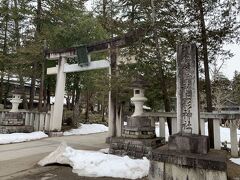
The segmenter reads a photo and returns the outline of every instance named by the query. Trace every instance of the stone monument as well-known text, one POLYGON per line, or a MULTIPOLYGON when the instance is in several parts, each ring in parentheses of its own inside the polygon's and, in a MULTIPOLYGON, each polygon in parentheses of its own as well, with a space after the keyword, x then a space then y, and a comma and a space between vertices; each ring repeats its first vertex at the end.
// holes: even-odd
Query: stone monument
POLYGON ((219 152, 209 152, 209 140, 207 136, 199 135, 199 111, 198 88, 198 69, 197 48, 195 44, 184 44, 177 46, 177 119, 177 133, 169 137, 168 145, 163 146, 154 150, 153 150, 151 158, 150 179, 182 179, 180 180, 197 179, 214 180, 220 179, 224 180, 227 179, 226 172, 226 158, 219 152))
POLYGON ((165 143, 165 138, 157 138, 155 132, 155 127, 151 123, 151 119, 143 115, 143 104, 147 99, 144 95, 144 89, 146 85, 142 78, 139 77, 133 81, 131 86, 133 89, 134 95, 131 100, 135 106, 135 109, 133 115, 127 119, 127 125, 124 126, 123 130, 122 137, 113 137, 110 141, 110 153, 120 155, 128 155, 132 157, 139 158, 146 156, 150 156, 152 149, 159 147, 165 143))
POLYGON ((177 87, 177 129, 178 133, 174 135, 169 138, 169 150, 188 151, 193 153, 197 152, 198 153, 207 154, 209 150, 209 140, 207 136, 203 136, 199 135, 199 124, 200 120, 199 116, 198 83, 198 68, 197 53, 197 49, 195 44, 185 44, 177 47, 177 71, 176 75, 177 87))

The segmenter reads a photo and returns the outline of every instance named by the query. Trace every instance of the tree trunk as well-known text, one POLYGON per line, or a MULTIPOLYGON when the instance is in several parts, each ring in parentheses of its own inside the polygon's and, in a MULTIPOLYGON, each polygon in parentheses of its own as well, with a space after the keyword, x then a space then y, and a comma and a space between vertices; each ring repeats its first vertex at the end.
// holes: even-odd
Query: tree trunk
MULTIPOLYGON (((16 46, 16 50, 18 53, 18 49, 20 48, 20 39, 19 24, 19 20, 18 15, 19 17, 18 10, 18 1, 16 0, 14 0, 14 9, 15 7, 14 14, 14 20, 15 28, 14 27, 15 34, 16 46)), ((22 65, 20 65, 19 70, 19 78, 20 86, 23 91, 22 98, 23 96, 23 108, 27 110, 28 108, 28 104, 25 91, 24 81, 22 73, 22 69, 23 69, 22 65)))
POLYGON ((101 107, 100 100, 97 100, 97 112, 99 113, 101 111, 101 107))
POLYGON ((74 101, 75 103, 75 90, 72 91, 72 96, 71 109, 73 109, 75 104, 74 101))
POLYGON ((8 77, 6 85, 6 88, 4 94, 4 105, 5 109, 7 105, 7 100, 10 88, 10 75, 9 74, 7 75, 8 77))
POLYGON ((48 84, 47 87, 46 93, 47 99, 46 97, 47 101, 47 104, 50 105, 50 101, 51 93, 50 88, 50 84, 48 84))
MULTIPOLYGON (((43 57, 41 64, 40 62, 41 68, 41 77, 39 91, 39 95, 38 110, 41 111, 42 111, 42 107, 43 95, 44 87, 45 71, 45 57, 44 55, 40 56, 43 57)), ((37 15, 36 20, 37 18, 36 23, 36 29, 37 37, 41 32, 41 28, 42 24, 41 23, 41 16, 42 12, 41 14, 42 8, 42 2, 41 0, 37 0, 37 15)), ((44 51, 46 47, 46 42, 44 42, 44 51)))
POLYGON ((80 98, 80 91, 76 91, 78 92, 78 95, 77 95, 79 98, 76 100, 75 105, 73 111, 73 124, 72 124, 74 128, 75 126, 75 128, 79 127, 80 119, 80 102, 81 104, 80 98))
MULTIPOLYGON (((35 73, 33 73, 33 76, 31 78, 31 83, 30 92, 29 105, 29 109, 32 110, 33 109, 33 105, 35 93, 35 88, 36 80, 35 73)), ((33 72, 36 72, 37 68, 36 66, 37 66, 36 62, 34 62, 33 67, 33 72)))
POLYGON ((102 122, 105 122, 105 97, 103 97, 103 100, 101 105, 102 117, 102 122))
MULTIPOLYGON (((201 33, 201 42, 203 49, 204 71, 205 69, 205 88, 206 96, 207 108, 207 112, 212 112, 212 102, 211 89, 211 85, 209 73, 209 67, 208 62, 209 64, 208 57, 207 38, 206 28, 205 23, 204 13, 204 9, 202 0, 198 0, 199 13, 201 33)), ((210 119, 208 119, 208 130, 210 142, 210 147, 213 148, 214 146, 214 142, 213 125, 213 121, 210 119)))
POLYGON ((21 76, 19 76, 20 84, 21 89, 23 89, 23 95, 22 93, 23 101, 23 107, 26 111, 28 108, 28 103, 25 90, 24 81, 23 77, 21 76))
MULTIPOLYGON (((160 87, 163 95, 163 99, 165 110, 166 112, 170 112, 170 102, 166 85, 166 79, 164 73, 163 64, 163 60, 161 56, 160 42, 159 41, 157 30, 155 26, 156 16, 154 0, 151 0, 152 5, 152 9, 153 25, 153 37, 156 50, 155 52, 157 63, 158 61, 159 75, 160 87)), ((170 136, 172 133, 171 118, 167 118, 167 120, 169 131, 170 136)))
POLYGON ((70 110, 70 95, 68 93, 66 100, 67 106, 67 110, 70 110))
MULTIPOLYGON (((116 136, 116 117, 117 99, 117 94, 116 87, 111 87, 113 86, 111 85, 115 83, 112 83, 109 85, 111 86, 109 99, 110 105, 108 108, 109 110, 108 115, 109 113, 109 130, 111 138, 116 136)), ((111 80, 112 82, 114 77, 115 79, 117 75, 116 70, 117 72, 117 48, 112 45, 110 48, 110 70, 111 80)))
POLYGON ((86 97, 86 108, 85 117, 85 121, 88 122, 89 118, 89 90, 87 90, 86 97))
MULTIPOLYGON (((6 88, 4 91, 4 74, 5 70, 4 63, 2 63, 2 66, 0 68, 1 74, 0 89, 0 103, 2 103, 3 101, 3 97, 4 95, 4 104, 6 108, 6 100, 5 96, 6 88)), ((6 56, 7 54, 7 42, 8 38, 7 40, 8 34, 7 36, 8 32, 8 28, 9 14, 7 13, 4 19, 5 20, 4 25, 5 25, 4 28, 4 32, 3 47, 3 55, 6 56)), ((7 4, 7 10, 8 8, 8 2, 7 4)))
POLYGON ((106 10, 107 6, 107 0, 103 0, 103 10, 102 15, 103 13, 103 19, 106 20, 105 17, 106 19, 107 13, 107 8, 106 10))
POLYGON ((0 72, 0 77, 1 75, 0 82, 0 104, 2 104, 3 95, 4 91, 3 93, 4 79, 4 72, 3 68, 0 72))

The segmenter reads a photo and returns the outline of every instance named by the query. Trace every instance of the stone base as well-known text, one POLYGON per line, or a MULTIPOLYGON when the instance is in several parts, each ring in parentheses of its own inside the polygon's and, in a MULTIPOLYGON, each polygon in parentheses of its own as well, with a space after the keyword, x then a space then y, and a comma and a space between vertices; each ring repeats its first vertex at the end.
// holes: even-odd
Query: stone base
POLYGON ((16 125, 18 126, 0 126, 0 134, 4 134, 15 133, 28 133, 33 132, 34 129, 33 126, 25 125, 27 126, 22 126, 16 125))
POLYGON ((183 134, 177 133, 179 134, 175 134, 169 137, 168 146, 169 150, 173 150, 181 152, 197 153, 202 154, 207 154, 210 148, 209 144, 209 140, 208 136, 199 135, 193 134, 183 134))
POLYGON ((145 138, 151 139, 156 137, 155 131, 155 127, 131 127, 125 126, 124 128, 123 135, 124 137, 128 138, 143 139, 147 139, 145 138))
POLYGON ((178 166, 173 164, 151 161, 151 165, 150 172, 148 178, 150 180, 227 180, 227 173, 224 171, 217 171, 213 170, 201 169, 190 168, 182 166, 178 166))
POLYGON ((117 155, 127 155, 131 157, 136 158, 149 157, 151 154, 152 150, 156 148, 165 144, 165 139, 163 138, 143 139, 128 138, 120 137, 114 137, 110 139, 110 144, 109 153, 117 155))
POLYGON ((48 131, 50 132, 45 132, 47 133, 49 137, 59 137, 63 136, 63 132, 58 132, 48 131))
POLYGON ((226 174, 227 166, 226 161, 227 159, 225 154, 220 151, 216 150, 212 150, 207 154, 204 155, 202 154, 184 153, 171 150, 168 149, 167 145, 166 145, 156 149, 152 151, 152 155, 150 159, 151 163, 149 175, 149 179, 168 180, 173 179, 190 180, 227 180, 227 172, 226 174))
POLYGON ((151 126, 151 121, 148 117, 142 116, 132 116, 127 119, 127 125, 123 127, 123 136, 127 138, 145 139, 147 139, 145 138, 151 139, 156 137, 155 128, 156 127, 151 126))

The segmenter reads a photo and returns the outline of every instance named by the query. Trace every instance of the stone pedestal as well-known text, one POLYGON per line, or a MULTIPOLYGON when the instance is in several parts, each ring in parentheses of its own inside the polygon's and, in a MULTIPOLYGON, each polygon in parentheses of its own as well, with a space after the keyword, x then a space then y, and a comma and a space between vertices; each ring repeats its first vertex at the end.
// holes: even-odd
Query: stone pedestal
POLYGON ((165 138, 160 138, 142 139, 131 138, 117 137, 113 137, 115 138, 111 138, 110 148, 109 149, 109 153, 119 155, 127 155, 134 158, 150 157, 151 155, 152 150, 158 147, 163 145, 165 142, 165 138))
POLYGON ((151 120, 147 117, 137 116, 132 117, 128 118, 126 127, 125 125, 123 131, 123 137, 132 138, 138 138, 142 139, 155 138, 156 136, 155 131, 155 127, 151 126, 151 120))
POLYGON ((208 136, 199 135, 193 134, 183 134, 177 133, 179 134, 175 134, 169 137, 168 146, 169 150, 174 150, 180 152, 185 152, 203 154, 207 154, 210 148, 208 136))
POLYGON ((136 158, 148 157, 151 153, 152 150, 156 148, 165 144, 165 138, 161 137, 162 138, 157 138, 155 132, 155 127, 151 126, 151 121, 148 117, 134 116, 136 117, 131 117, 129 118, 126 126, 124 126, 123 131, 122 137, 115 137, 111 138, 110 143, 110 148, 109 152, 112 154, 121 155, 127 155, 131 157, 136 158))
POLYGON ((182 152, 171 150, 166 146, 163 146, 159 148, 154 150, 153 151, 151 157, 151 163, 149 175, 149 180, 168 180, 172 179, 191 180, 227 180, 227 166, 226 162, 227 158, 225 154, 218 150, 213 150, 206 154, 205 155, 201 154, 182 152))

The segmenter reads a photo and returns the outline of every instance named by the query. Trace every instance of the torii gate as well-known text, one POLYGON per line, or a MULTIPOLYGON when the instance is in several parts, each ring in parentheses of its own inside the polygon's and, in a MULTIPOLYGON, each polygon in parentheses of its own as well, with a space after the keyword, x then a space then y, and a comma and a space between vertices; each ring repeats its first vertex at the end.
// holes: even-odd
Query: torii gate
MULTIPOLYGON (((117 56, 118 48, 126 47, 136 41, 141 35, 143 31, 140 28, 139 30, 126 34, 122 37, 117 37, 107 40, 87 45, 79 51, 79 47, 76 47, 47 52, 47 56, 49 60, 58 60, 58 64, 56 67, 48 68, 47 73, 48 75, 57 74, 56 88, 55 93, 55 102, 53 110, 51 117, 50 126, 50 130, 61 130, 62 122, 64 95, 66 79, 66 73, 72 72, 76 72, 92 70, 105 68, 109 68, 109 75, 114 74, 117 66, 117 56), (110 53, 109 60, 105 60, 91 61, 91 53, 96 52, 103 52, 108 50, 110 53), (85 65, 77 64, 70 64, 66 63, 66 59, 70 57, 77 57, 81 53, 86 55, 88 60, 82 63, 85 65)), ((109 114, 108 120, 109 132, 108 136, 111 137, 117 136, 121 136, 121 129, 122 125, 121 118, 117 111, 116 95, 110 91, 109 94, 109 114)))

